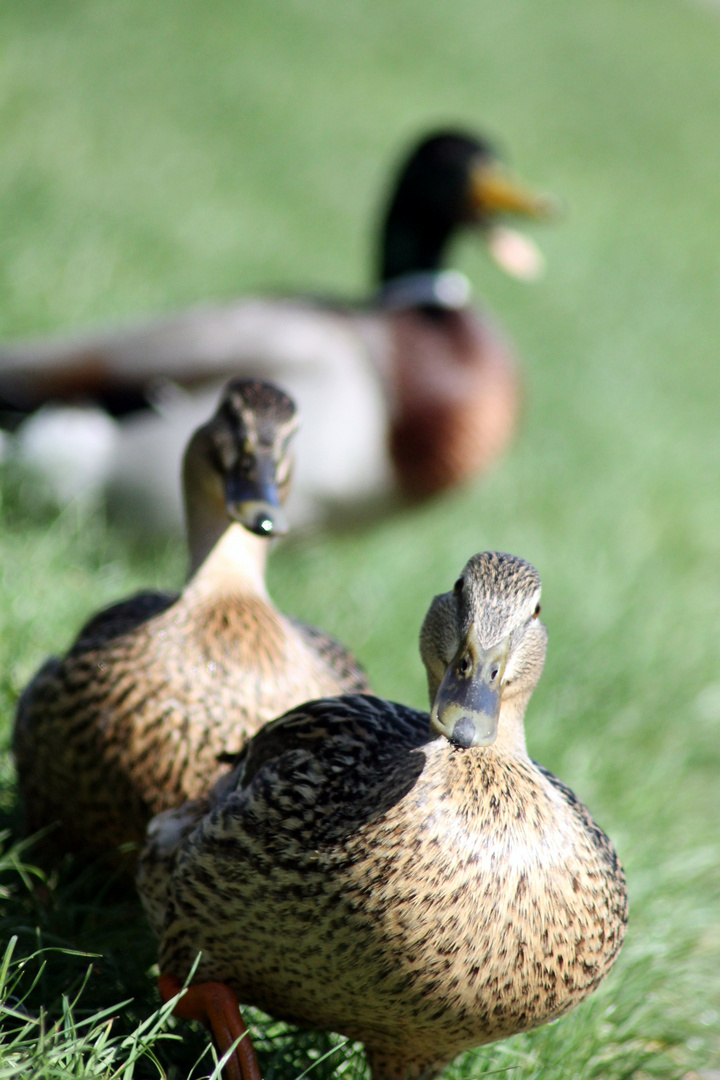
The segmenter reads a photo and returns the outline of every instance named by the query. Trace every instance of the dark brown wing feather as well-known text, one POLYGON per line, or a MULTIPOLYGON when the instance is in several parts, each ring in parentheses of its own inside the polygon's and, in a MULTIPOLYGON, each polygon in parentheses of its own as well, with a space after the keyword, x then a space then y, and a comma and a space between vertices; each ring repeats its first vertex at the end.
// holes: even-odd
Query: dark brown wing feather
POLYGON ((316 762, 321 771, 333 763, 331 771, 356 770, 359 791, 361 773, 370 770, 379 775, 387 765, 429 741, 431 737, 428 714, 405 706, 362 694, 320 699, 309 702, 268 724, 257 733, 238 757, 238 788, 246 788, 264 768, 276 774, 291 757, 316 762))

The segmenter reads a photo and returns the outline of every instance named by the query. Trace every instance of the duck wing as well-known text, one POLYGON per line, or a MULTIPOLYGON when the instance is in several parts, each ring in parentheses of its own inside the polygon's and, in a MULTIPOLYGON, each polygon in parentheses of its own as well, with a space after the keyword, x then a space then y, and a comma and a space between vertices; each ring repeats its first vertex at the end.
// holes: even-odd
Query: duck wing
POLYGON ((217 810, 265 821, 270 829, 275 818, 282 823, 284 800, 305 801, 319 810, 316 826, 324 819, 334 827, 344 820, 347 827, 354 830, 360 821, 392 805, 412 787, 424 764, 423 754, 411 754, 432 740, 427 713, 364 694, 321 699, 307 703, 264 726, 239 754, 231 778, 223 782, 223 796, 217 810))
POLYGON ((320 629, 293 619, 288 619, 312 650, 337 679, 345 693, 350 694, 364 693, 372 689, 366 673, 353 654, 340 642, 320 629))
POLYGON ((199 854, 200 861, 213 865, 220 846, 223 861, 233 847, 233 837, 248 829, 255 836, 266 835, 272 848, 294 849, 295 837, 287 818, 301 814, 314 838, 304 837, 309 849, 328 831, 334 838, 351 835, 361 822, 386 809, 410 790, 424 766, 424 754, 415 752, 430 740, 429 714, 365 694, 320 699, 310 702, 265 725, 237 755, 226 755, 235 768, 220 779, 207 797, 157 815, 148 826, 147 842, 138 862, 137 884, 150 924, 160 937, 167 915, 167 903, 174 871, 199 854))
POLYGON ((80 649, 87 644, 98 645, 123 634, 131 632, 150 619, 163 612, 177 600, 179 594, 151 591, 143 591, 111 605, 94 614, 81 628, 74 649, 80 649))
POLYGON ((153 404, 158 384, 168 381, 189 389, 243 374, 279 379, 298 371, 336 366, 333 351, 347 337, 349 309, 303 299, 278 297, 250 298, 231 303, 201 305, 182 312, 123 327, 110 327, 67 337, 53 337, 8 342, 0 346, 0 401, 22 412, 31 412, 46 402, 93 401, 117 416, 153 404))

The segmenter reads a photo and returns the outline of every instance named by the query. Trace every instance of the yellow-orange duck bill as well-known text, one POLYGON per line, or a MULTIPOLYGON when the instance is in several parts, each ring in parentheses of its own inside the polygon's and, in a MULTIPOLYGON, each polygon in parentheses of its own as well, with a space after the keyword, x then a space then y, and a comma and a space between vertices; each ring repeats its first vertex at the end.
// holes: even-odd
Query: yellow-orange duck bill
POLYGON ((448 668, 437 691, 431 713, 431 727, 439 734, 443 735, 454 745, 465 748, 490 745, 496 739, 502 696, 502 687, 509 646, 509 638, 485 650, 480 643, 473 626, 448 668))
POLYGON ((473 169, 470 185, 470 198, 472 209, 480 220, 498 215, 509 214, 540 220, 552 219, 560 214, 560 204, 558 199, 550 194, 538 192, 517 182, 495 165, 481 162, 473 169))
POLYGON ((559 200, 554 196, 527 188, 509 177, 495 165, 481 162, 473 170, 470 183, 470 200, 472 211, 479 223, 485 224, 488 249, 493 260, 500 269, 518 280, 535 281, 543 275, 545 265, 542 253, 533 240, 516 230, 493 220, 498 215, 514 215, 537 220, 546 220, 558 216, 561 209, 559 200))

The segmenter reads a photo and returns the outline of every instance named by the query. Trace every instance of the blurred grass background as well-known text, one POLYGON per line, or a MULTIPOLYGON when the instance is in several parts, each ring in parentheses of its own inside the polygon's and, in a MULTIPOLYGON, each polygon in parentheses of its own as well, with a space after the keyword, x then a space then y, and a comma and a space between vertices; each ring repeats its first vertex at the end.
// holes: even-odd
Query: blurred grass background
MULTIPOLYGON (((269 577, 280 606, 339 635, 360 654, 381 694, 421 706, 426 698, 415 633, 432 595, 449 587, 468 556, 485 547, 511 551, 533 561, 542 575, 550 655, 525 725, 531 754, 573 786, 615 840, 629 876, 632 924, 618 966, 596 997, 558 1024, 467 1056, 454 1067, 460 1078, 507 1070, 512 1077, 692 1077, 720 1071, 720 441, 717 416, 720 385, 720 4, 707 0, 505 0, 501 1, 257 0, 142 0, 4 0, 0 8, 0 336, 72 329, 272 287, 361 295, 370 282, 375 218, 393 163, 409 140, 438 123, 463 124, 494 136, 518 172, 564 197, 569 211, 561 226, 537 234, 550 264, 546 279, 531 288, 501 278, 473 237, 459 244, 454 258, 517 342, 527 392, 523 426, 511 453, 478 485, 366 530, 309 539, 276 552, 269 577)), ((58 515, 31 481, 3 470, 0 540, 0 703, 6 743, 18 692, 47 653, 66 648, 87 613, 143 584, 179 585, 183 572, 182 548, 111 531, 101 510, 72 506, 58 515)), ((112 1030, 127 1030, 153 1010, 152 950, 132 901, 84 885, 64 871, 30 893, 14 858, 0 862, 2 928, 19 934, 16 959, 47 943, 99 952, 76 1012, 86 1018, 131 997, 112 1030)), ((99 1063, 65 1030, 63 1059, 40 1047, 33 1065, 37 1076, 159 1076, 150 1058, 119 1072, 128 1048, 99 1063)), ((37 987, 24 986, 37 964, 27 960, 11 993, 35 1015, 40 1002, 59 1015, 61 993, 74 994, 88 960, 51 952, 37 987)), ((266 1076, 297 1077, 326 1043, 304 1036, 267 1059, 266 1076)), ((206 1040, 198 1033, 156 1052, 178 1078, 206 1040)), ((7 753, 0 763, 3 813, 13 822, 13 773, 7 753)), ((0 1076, 19 1075, 28 1063, 5 1040, 0 1076)), ((362 1060, 344 1050, 323 1069, 357 1076, 362 1060)))

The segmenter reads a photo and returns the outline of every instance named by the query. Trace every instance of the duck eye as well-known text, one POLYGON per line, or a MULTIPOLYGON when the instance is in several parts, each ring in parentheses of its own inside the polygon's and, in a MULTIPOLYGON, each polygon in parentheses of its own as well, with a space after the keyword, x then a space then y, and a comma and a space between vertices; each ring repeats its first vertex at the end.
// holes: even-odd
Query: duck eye
POLYGON ((458 666, 458 670, 461 675, 466 675, 470 670, 472 665, 470 657, 466 653, 466 655, 462 657, 458 666))
POLYGON ((535 619, 540 615, 541 609, 541 604, 538 602, 533 613, 532 618, 535 619))
POLYGON ((459 577, 456 581, 454 585, 453 590, 456 594, 460 593, 462 590, 464 585, 464 581, 463 577, 459 577))

